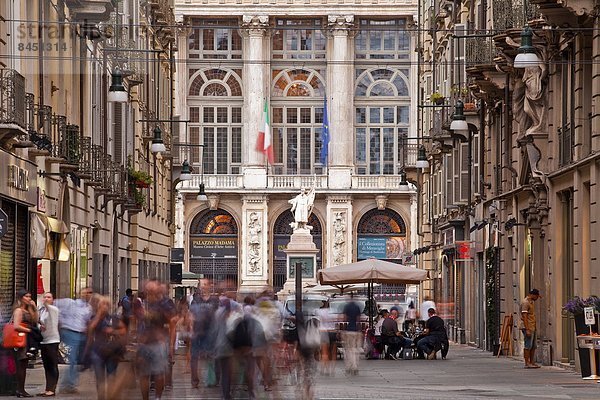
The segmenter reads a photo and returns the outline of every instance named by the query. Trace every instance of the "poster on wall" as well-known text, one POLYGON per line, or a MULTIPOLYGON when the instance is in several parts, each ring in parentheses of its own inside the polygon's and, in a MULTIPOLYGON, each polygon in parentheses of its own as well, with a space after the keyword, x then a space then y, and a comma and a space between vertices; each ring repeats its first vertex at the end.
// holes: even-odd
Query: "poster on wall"
POLYGON ((237 237, 225 237, 221 236, 199 237, 190 237, 190 258, 235 258, 238 256, 237 241, 237 237))
POLYGON ((366 259, 370 258, 385 259, 402 259, 405 252, 405 243, 406 239, 403 237, 358 237, 358 259, 366 259))

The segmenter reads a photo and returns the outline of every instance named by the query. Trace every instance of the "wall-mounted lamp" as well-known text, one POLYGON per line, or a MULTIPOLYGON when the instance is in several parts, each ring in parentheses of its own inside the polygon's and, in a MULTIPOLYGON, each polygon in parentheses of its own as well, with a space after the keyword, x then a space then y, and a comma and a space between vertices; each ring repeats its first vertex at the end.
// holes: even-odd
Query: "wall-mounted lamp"
POLYGON ((407 180, 406 179, 406 174, 403 169, 400 174, 400 176, 399 189, 405 191, 409 190, 409 184, 407 180))
POLYGON ((208 199, 208 198, 205 191, 205 186, 203 182, 199 184, 199 192, 197 196, 197 200, 200 201, 207 201, 208 199))
POLYGON ((455 112, 452 117, 452 121, 450 126, 450 130, 457 132, 458 131, 468 131, 469 129, 464 112, 464 104, 461 100, 457 100, 455 107, 455 112))
POLYGON ((111 74, 111 85, 109 89, 108 96, 108 101, 114 103, 124 103, 128 101, 128 94, 123 84, 123 75, 120 69, 116 67, 111 74))
POLYGON ((417 155, 417 159, 415 165, 416 169, 425 169, 429 168, 429 163, 427 159, 427 156, 425 148, 422 144, 418 150, 417 155))
POLYGON ((182 165, 182 169, 180 175, 180 181, 188 181, 192 179, 191 172, 191 168, 189 163, 187 159, 183 161, 182 165))
POLYGON ((526 24, 521 34, 521 44, 518 50, 519 54, 515 58, 513 64, 514 68, 521 68, 534 67, 539 66, 541 61, 535 52, 535 49, 532 44, 533 32, 531 28, 526 24))
POLYGON ((159 126, 157 125, 154 129, 153 134, 154 132, 154 136, 152 140, 151 151, 151 152, 155 154, 157 153, 166 152, 166 148, 163 142, 162 137, 162 132, 159 126))

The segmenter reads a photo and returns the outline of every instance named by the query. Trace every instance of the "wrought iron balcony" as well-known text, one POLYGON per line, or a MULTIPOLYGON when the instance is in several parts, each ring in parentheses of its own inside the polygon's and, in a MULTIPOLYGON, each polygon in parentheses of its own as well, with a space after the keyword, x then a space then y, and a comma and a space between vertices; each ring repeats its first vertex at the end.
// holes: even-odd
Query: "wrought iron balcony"
POLYGON ((25 78, 15 70, 11 69, 0 69, 0 142, 4 142, 16 136, 22 135, 26 133, 25 106, 25 78))
POLYGON ((540 13, 538 4, 534 4, 527 0, 513 0, 511 1, 498 1, 492 2, 493 22, 493 29, 497 32, 501 32, 510 29, 522 29, 527 22, 538 17, 540 13))
POLYGON ((494 66, 494 59, 497 53, 494 43, 491 37, 474 37, 465 39, 466 52, 465 57, 465 68, 469 68, 481 66, 494 66))

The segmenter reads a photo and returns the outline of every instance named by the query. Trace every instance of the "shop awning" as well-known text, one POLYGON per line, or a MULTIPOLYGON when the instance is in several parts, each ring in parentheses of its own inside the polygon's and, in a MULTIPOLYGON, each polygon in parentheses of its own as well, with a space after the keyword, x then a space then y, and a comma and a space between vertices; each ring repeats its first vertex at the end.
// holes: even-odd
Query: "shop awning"
POLYGON ((57 261, 69 261, 70 253, 70 249, 66 239, 69 231, 66 225, 63 221, 56 218, 50 217, 40 213, 31 213, 30 248, 31 258, 46 259, 57 261))

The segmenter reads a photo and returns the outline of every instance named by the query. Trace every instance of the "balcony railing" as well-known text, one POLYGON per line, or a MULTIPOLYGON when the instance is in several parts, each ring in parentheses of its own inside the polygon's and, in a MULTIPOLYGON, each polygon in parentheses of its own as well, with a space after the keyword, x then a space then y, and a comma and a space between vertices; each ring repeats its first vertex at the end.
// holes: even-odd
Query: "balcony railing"
POLYGON ((537 18, 539 15, 539 6, 535 4, 531 4, 528 0, 514 0, 510 1, 496 1, 492 2, 493 22, 493 29, 497 32, 501 32, 508 29, 521 29, 527 21, 537 18))
MULTIPOLYGON (((0 123, 3 127, 12 125, 24 130, 26 126, 25 113, 25 78, 15 70, 9 69, 0 69, 0 123)), ((15 129, 15 133, 19 134, 19 129, 15 129)))
POLYGON ((494 65, 494 59, 496 55, 496 51, 492 37, 474 37, 472 38, 467 38, 465 42, 466 49, 465 60, 465 66, 466 68, 484 65, 494 65))

